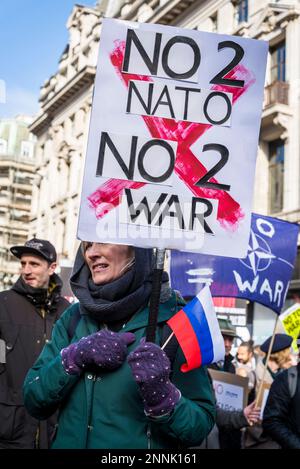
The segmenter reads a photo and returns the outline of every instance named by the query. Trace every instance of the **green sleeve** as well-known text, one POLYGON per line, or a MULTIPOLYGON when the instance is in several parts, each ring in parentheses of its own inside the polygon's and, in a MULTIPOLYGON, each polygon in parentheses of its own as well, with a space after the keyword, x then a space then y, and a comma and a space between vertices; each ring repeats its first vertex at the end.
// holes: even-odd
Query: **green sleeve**
POLYGON ((64 312, 60 319, 56 322, 52 332, 51 341, 46 344, 37 360, 26 376, 23 388, 24 403, 29 414, 38 419, 47 419, 57 409, 60 403, 68 394, 76 382, 80 379, 80 375, 70 375, 66 373, 63 367, 60 353, 63 348, 69 345, 69 339, 67 331, 67 326, 74 308, 79 306, 73 305, 64 312))

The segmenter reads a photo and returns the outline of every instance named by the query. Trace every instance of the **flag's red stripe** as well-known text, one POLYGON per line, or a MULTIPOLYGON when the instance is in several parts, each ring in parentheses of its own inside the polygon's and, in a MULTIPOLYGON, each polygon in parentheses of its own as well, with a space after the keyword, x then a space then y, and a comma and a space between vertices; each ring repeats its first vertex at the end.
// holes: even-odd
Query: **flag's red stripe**
POLYGON ((192 369, 200 367, 202 362, 201 352, 197 337, 191 324, 188 318, 183 310, 181 310, 173 317, 167 321, 168 324, 174 333, 183 352, 186 359, 187 363, 182 365, 181 371, 186 372, 192 369))

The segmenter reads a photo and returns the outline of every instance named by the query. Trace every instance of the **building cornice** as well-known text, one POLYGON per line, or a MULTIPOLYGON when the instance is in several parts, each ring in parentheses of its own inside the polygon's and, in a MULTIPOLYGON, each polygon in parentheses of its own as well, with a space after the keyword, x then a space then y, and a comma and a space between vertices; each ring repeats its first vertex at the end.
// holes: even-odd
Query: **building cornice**
POLYGON ((167 2, 154 12, 154 13, 148 20, 149 23, 158 23, 167 25, 174 23, 177 19, 179 17, 195 4, 195 0, 170 0, 167 2))
POLYGON ((1 155, 0 158, 0 166, 3 167, 8 166, 11 168, 23 170, 25 172, 34 173, 35 171, 35 165, 33 165, 33 164, 20 159, 20 157, 16 155, 1 155))
MULTIPOLYGON (((133 21, 137 18, 139 10, 145 3, 145 0, 136 0, 132 5, 128 13, 122 15, 122 9, 124 6, 123 4, 120 9, 115 13, 113 17, 116 18, 124 20, 129 20, 133 21)), ((157 3, 157 0, 153 0, 149 2, 147 2, 150 7, 152 3, 157 3)))
POLYGON ((210 2, 206 0, 195 0, 195 4, 193 4, 193 8, 189 8, 188 10, 183 12, 180 17, 176 18, 176 24, 180 22, 180 27, 194 29, 198 29, 199 24, 218 12, 226 3, 226 0, 215 0, 214 2, 210 2))
POLYGON ((96 68, 88 65, 81 70, 67 83, 59 90, 47 101, 42 105, 42 110, 48 113, 52 113, 62 106, 71 98, 81 89, 93 83, 95 78, 96 68))
POLYGON ((44 113, 44 114, 39 115, 30 126, 29 128, 30 132, 31 132, 38 137, 43 131, 43 129, 50 125, 51 121, 52 121, 52 117, 47 114, 44 113))
POLYGON ((47 101, 42 106, 42 114, 30 125, 29 130, 36 135, 40 135, 45 127, 49 125, 53 118, 53 114, 59 109, 61 108, 80 91, 86 88, 94 83, 96 71, 96 67, 89 66, 87 65, 81 70, 67 83, 59 90, 47 101))
MULTIPOLYGON (((181 15, 186 12, 186 10, 195 5, 195 0, 169 0, 158 8, 155 8, 157 4, 157 0, 151 0, 147 2, 148 7, 154 7, 154 13, 145 21, 148 23, 158 23, 166 25, 171 24, 181 15)), ((139 13, 139 9, 145 4, 145 0, 137 0, 132 6, 129 12, 122 16, 120 11, 114 16, 120 18, 123 20, 137 21, 139 13)))
POLYGON ((274 4, 270 4, 266 10, 262 18, 258 22, 254 21, 250 28, 252 32, 251 37, 256 38, 256 39, 261 38, 265 39, 267 35, 271 33, 277 29, 284 29, 291 20, 297 19, 300 15, 300 8, 297 6, 285 6, 285 8, 282 6, 273 7, 274 4))
POLYGON ((275 140, 279 138, 285 141, 288 137, 288 131, 290 120, 293 118, 293 114, 289 106, 284 104, 279 103, 275 103, 267 107, 263 110, 261 122, 260 137, 261 141, 269 142, 275 140))

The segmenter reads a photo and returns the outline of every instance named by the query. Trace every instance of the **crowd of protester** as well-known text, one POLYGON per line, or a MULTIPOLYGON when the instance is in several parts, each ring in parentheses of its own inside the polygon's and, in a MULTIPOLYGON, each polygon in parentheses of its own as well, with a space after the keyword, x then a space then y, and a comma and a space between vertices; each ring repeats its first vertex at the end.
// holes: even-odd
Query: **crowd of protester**
MULTIPOLYGON (((78 301, 71 306, 61 295, 62 282, 56 273, 57 257, 55 248, 49 241, 34 238, 20 246, 13 246, 10 252, 20 260, 20 276, 11 289, 0 293, 0 449, 89 448, 228 448, 235 449, 282 448, 300 448, 300 366, 292 353, 292 338, 285 334, 275 334, 259 346, 239 339, 235 328, 228 319, 218 319, 226 350, 224 359, 210 365, 210 369, 233 374, 247 379, 246 405, 242 409, 226 410, 219 406, 213 388, 213 381, 206 366, 184 373, 180 370, 186 360, 179 346, 170 341, 170 346, 162 350, 168 330, 167 322, 184 304, 182 297, 170 287, 167 271, 163 273, 155 343, 145 341, 152 284, 152 251, 128 246, 82 242, 78 250, 71 279, 71 287, 78 301), (270 389, 266 403, 261 400, 263 385, 270 389), (235 340, 238 346, 236 355, 231 354, 235 340)), ((300 337, 297 342, 300 349, 300 337)))

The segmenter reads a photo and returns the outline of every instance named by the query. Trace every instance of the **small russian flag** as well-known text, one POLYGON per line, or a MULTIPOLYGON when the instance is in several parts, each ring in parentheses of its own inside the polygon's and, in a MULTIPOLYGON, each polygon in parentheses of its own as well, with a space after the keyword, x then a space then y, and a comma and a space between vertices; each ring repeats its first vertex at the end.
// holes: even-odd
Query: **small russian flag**
POLYGON ((205 286, 196 297, 181 310, 166 322, 172 330, 183 352, 187 362, 181 366, 181 372, 187 372, 198 367, 219 361, 224 359, 225 354, 224 341, 219 327, 209 287, 205 286))

